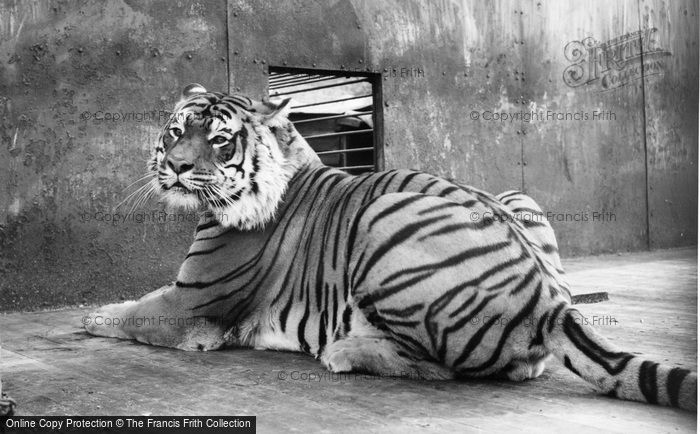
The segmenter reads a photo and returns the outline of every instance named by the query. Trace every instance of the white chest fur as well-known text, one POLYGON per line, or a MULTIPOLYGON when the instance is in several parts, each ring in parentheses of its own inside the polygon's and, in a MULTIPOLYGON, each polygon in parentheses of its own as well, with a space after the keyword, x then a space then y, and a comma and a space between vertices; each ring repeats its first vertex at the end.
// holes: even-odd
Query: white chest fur
POLYGON ((277 316, 273 313, 267 312, 262 314, 248 324, 248 327, 243 326, 249 333, 247 341, 249 346, 259 349, 286 350, 287 351, 300 351, 300 346, 295 331, 288 328, 283 332, 278 324, 274 320, 277 316))

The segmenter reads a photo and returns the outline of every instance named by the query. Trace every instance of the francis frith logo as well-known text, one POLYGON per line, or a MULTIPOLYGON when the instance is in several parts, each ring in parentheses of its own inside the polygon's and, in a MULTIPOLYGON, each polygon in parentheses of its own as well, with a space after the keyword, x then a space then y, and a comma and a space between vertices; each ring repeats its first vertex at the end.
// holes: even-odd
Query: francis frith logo
POLYGON ((585 85, 591 85, 598 86, 601 91, 608 91, 630 84, 638 79, 662 75, 665 69, 665 58, 672 54, 660 46, 656 27, 622 35, 601 43, 590 37, 577 41, 571 41, 565 46, 564 53, 567 60, 572 63, 564 69, 563 78, 566 85, 572 87, 579 87, 585 85))

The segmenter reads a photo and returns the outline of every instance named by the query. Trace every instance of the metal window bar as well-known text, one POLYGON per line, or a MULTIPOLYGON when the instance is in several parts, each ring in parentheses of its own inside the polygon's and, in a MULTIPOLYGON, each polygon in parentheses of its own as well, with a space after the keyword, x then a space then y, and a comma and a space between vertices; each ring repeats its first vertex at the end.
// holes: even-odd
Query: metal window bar
POLYGON ((304 136, 305 139, 314 139, 332 137, 340 137, 352 135, 365 133, 369 133, 373 132, 373 128, 357 130, 352 131, 348 131, 328 133, 318 134, 314 135, 304 136))
POLYGON ((293 76, 286 78, 283 80, 276 81, 274 82, 270 82, 270 88, 281 87, 279 86, 290 84, 309 81, 320 78, 324 78, 323 76, 317 75, 311 75, 307 76, 293 76))
POLYGON ((292 75, 296 75, 295 74, 289 73, 275 73, 274 76, 270 77, 270 81, 274 81, 279 80, 292 75))
POLYGON ((289 109, 294 109, 311 107, 316 106, 335 103, 364 98, 372 97, 373 95, 369 94, 367 95, 357 96, 353 97, 338 99, 334 100, 324 101, 313 103, 303 105, 293 106, 289 109))
POLYGON ((321 151, 317 152, 317 155, 328 155, 340 153, 350 153, 355 152, 372 151, 375 149, 372 147, 362 147, 364 148, 347 149, 343 149, 327 151, 321 151))
POLYGON ((320 78, 331 78, 334 76, 327 76, 316 74, 312 74, 310 75, 294 75, 278 80, 270 80, 270 88, 282 85, 291 82, 312 80, 320 78))
POLYGON ((366 78, 357 80, 346 82, 321 86, 312 88, 295 90, 293 91, 281 92, 277 92, 270 97, 273 97, 295 94, 304 92, 308 92, 313 91, 330 88, 348 85, 363 82, 367 82, 366 78))
POLYGON ((376 170, 375 166, 374 127, 368 127, 366 122, 346 124, 343 119, 371 116, 374 124, 374 102, 372 93, 339 98, 338 93, 356 92, 360 83, 372 83, 367 77, 344 73, 322 73, 315 71, 304 73, 274 71, 271 66, 268 85, 271 98, 294 95, 305 103, 291 107, 293 122, 325 164, 353 173, 359 173, 376 170), (372 98, 365 106, 364 110, 353 113, 344 112, 323 111, 323 106, 359 100, 365 98, 372 98), (333 92, 336 88, 341 92, 333 92), (345 89, 344 86, 354 86, 345 89))
POLYGON ((340 77, 331 76, 329 77, 325 77, 307 78, 296 81, 290 82, 283 82, 279 84, 270 84, 270 90, 276 90, 281 88, 298 86, 302 84, 306 84, 315 83, 326 81, 335 80, 339 79, 340 77))
POLYGON ((358 166, 353 166, 337 167, 338 169, 343 170, 356 170, 360 169, 366 171, 372 171, 376 168, 375 167, 374 165, 356 165, 358 166))
POLYGON ((296 125, 311 122, 315 122, 324 120, 339 119, 353 117, 357 117, 367 115, 372 115, 374 111, 365 111, 363 112, 358 112, 350 114, 336 115, 320 117, 295 121, 293 123, 296 125))

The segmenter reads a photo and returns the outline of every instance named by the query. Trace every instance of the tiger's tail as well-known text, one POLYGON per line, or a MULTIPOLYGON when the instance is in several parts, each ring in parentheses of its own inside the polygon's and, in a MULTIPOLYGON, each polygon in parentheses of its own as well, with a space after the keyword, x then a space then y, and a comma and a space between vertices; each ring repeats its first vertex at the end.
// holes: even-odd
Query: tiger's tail
POLYGON ((689 370, 660 364, 630 353, 619 351, 588 324, 580 312, 563 303, 543 317, 539 327, 539 332, 544 342, 544 346, 559 359, 572 372, 598 388, 602 392, 621 399, 631 400, 675 407, 695 412, 697 407, 697 373, 689 370))

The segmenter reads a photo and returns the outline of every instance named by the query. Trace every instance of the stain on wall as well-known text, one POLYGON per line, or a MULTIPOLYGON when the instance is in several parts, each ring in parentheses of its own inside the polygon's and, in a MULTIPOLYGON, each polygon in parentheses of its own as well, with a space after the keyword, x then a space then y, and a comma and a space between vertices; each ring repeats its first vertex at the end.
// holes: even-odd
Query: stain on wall
POLYGON ((519 187, 532 194, 548 212, 559 237, 563 256, 695 244, 697 236, 697 177, 698 9, 693 1, 629 0, 604 4, 596 1, 424 1, 315 0, 267 2, 260 0, 162 1, 13 1, 0 3, 0 310, 28 309, 133 298, 171 281, 191 239, 194 216, 185 212, 171 213, 155 200, 121 207, 116 206, 138 187, 152 145, 183 85, 195 81, 212 89, 238 91, 257 97, 265 94, 269 65, 322 69, 377 72, 383 75, 384 166, 421 169, 496 192, 519 187), (590 120, 524 119, 528 113, 614 113, 615 117, 590 120), (656 28, 649 50, 659 48, 663 53, 633 55, 635 32, 656 28))
POLYGON ((653 73, 655 64, 661 62, 664 76, 651 78, 644 81, 648 183, 649 219, 649 242, 651 249, 697 244, 698 176, 698 30, 698 2, 690 0, 671 2, 656 0, 642 0, 639 5, 642 28, 655 28, 654 41, 658 41, 669 54, 660 59, 650 56, 644 62, 649 64, 648 73, 653 73))
POLYGON ((674 3, 630 0, 601 4, 597 1, 495 1, 486 3, 469 1, 336 1, 276 2, 229 0, 229 42, 235 54, 230 58, 230 77, 233 89, 258 95, 265 93, 266 65, 377 72, 383 73, 384 168, 413 168, 428 171, 495 192, 516 188, 530 193, 543 207, 559 238, 563 256, 696 244, 697 234, 697 80, 697 6, 689 1, 674 3))
POLYGON ((226 56, 226 4, 222 1, 198 2, 142 1, 50 1, 4 1, 0 8, 0 310, 28 309, 133 298, 172 281, 191 237, 194 223, 192 216, 175 216, 154 200, 141 204, 129 218, 130 205, 115 208, 135 187, 126 188, 145 173, 145 163, 166 116, 159 112, 171 109, 185 83, 199 80, 221 89, 227 87, 226 56), (162 219, 180 220, 170 225, 162 219))
MULTIPOLYGON (((524 189, 539 201, 543 208, 550 213, 550 221, 557 232, 562 253, 572 255, 598 252, 645 249, 647 244, 644 145, 644 107, 642 80, 631 80, 619 88, 607 90, 604 86, 607 75, 616 69, 611 63, 618 60, 621 67, 630 70, 639 67, 641 59, 625 55, 619 59, 606 51, 608 42, 634 34, 639 28, 638 6, 636 0, 607 3, 604 12, 593 2, 542 2, 523 8, 523 43, 526 103, 527 110, 543 114, 545 119, 522 124, 524 170, 524 189)), ((632 36, 632 43, 639 39, 632 36)))

